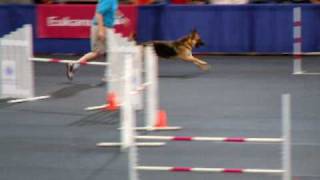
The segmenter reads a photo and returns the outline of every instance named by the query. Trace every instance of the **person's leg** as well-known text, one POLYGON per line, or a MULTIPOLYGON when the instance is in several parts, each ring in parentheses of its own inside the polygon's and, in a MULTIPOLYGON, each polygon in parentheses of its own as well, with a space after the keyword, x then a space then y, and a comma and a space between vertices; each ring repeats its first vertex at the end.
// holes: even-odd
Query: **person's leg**
POLYGON ((92 26, 91 29, 91 33, 90 37, 91 43, 91 47, 92 51, 86 54, 73 63, 68 64, 67 67, 67 76, 69 80, 72 80, 74 75, 75 71, 79 69, 82 63, 87 63, 85 62, 93 60, 104 54, 105 50, 105 41, 102 41, 98 39, 97 32, 97 28, 96 26, 92 26))

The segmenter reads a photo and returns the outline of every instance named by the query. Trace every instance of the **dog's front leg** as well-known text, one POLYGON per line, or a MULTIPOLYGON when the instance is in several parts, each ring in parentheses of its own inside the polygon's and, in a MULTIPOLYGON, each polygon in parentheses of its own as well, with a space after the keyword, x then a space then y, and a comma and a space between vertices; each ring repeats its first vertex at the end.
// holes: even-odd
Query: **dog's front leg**
POLYGON ((188 61, 193 63, 198 66, 201 70, 206 71, 207 71, 211 68, 210 67, 207 62, 204 61, 191 55, 192 56, 188 56, 180 57, 182 60, 188 61))

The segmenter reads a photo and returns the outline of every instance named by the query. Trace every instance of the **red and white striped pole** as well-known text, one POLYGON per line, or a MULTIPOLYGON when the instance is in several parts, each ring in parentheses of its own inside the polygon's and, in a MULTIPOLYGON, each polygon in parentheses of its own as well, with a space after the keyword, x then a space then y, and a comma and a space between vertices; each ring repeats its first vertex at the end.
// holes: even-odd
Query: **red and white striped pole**
POLYGON ((282 174, 284 171, 280 169, 243 169, 223 168, 212 168, 192 167, 180 167, 160 166, 137 166, 136 169, 142 171, 160 171, 179 172, 190 172, 209 173, 241 173, 260 174, 282 174))
POLYGON ((302 30, 301 11, 301 7, 295 7, 293 10, 293 74, 303 74, 302 67, 302 30))
POLYGON ((279 143, 283 142, 283 139, 281 138, 255 138, 235 137, 201 137, 183 136, 136 136, 136 139, 153 140, 157 140, 176 141, 203 141, 220 142, 224 142, 243 143, 247 142, 250 143, 279 143))
MULTIPOLYGON (((43 58, 34 57, 30 58, 31 61, 40 62, 57 63, 62 63, 66 64, 71 63, 75 63, 75 60, 68 60, 53 58, 43 58)), ((84 65, 91 65, 104 66, 108 66, 109 63, 103 62, 83 62, 79 64, 84 65)))

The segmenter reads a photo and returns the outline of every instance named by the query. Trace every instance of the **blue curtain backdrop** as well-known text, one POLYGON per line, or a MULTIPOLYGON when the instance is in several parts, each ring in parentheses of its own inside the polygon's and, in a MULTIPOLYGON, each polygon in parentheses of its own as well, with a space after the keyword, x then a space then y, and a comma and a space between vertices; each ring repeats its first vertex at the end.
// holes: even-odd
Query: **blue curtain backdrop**
MULTIPOLYGON (((292 9, 298 5, 268 4, 253 4, 251 5, 237 5, 231 6, 215 5, 183 6, 179 5, 143 6, 139 7, 138 40, 141 42, 152 40, 170 40, 178 38, 188 33, 193 27, 197 28, 207 45, 195 51, 200 52, 250 52, 273 53, 292 52, 292 25, 293 18, 292 9)), ((303 9, 303 51, 319 51, 320 21, 320 5, 302 5, 303 9)))

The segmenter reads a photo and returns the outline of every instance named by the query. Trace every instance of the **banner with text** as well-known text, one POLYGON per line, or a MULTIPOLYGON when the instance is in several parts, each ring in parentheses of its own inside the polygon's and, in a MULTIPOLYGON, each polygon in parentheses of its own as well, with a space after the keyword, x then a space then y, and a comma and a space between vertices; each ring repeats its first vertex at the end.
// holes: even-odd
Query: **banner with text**
MULTIPOLYGON (((37 32, 38 38, 89 38, 90 34, 90 28, 95 11, 95 5, 39 5, 37 8, 37 32)), ((136 6, 132 5, 120 5, 117 14, 116 24, 115 28, 117 32, 121 33, 125 36, 130 36, 134 34, 136 29, 137 10, 136 6)))

